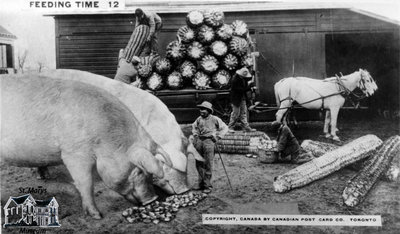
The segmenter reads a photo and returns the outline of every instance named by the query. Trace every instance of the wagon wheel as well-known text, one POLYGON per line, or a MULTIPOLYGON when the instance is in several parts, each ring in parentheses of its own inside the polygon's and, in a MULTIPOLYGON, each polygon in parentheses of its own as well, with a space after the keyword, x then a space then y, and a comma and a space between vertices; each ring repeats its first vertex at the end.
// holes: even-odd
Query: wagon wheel
POLYGON ((219 117, 226 123, 228 123, 230 118, 230 116, 232 109, 229 97, 225 97, 221 98, 217 98, 213 100, 213 104, 214 114, 219 117))

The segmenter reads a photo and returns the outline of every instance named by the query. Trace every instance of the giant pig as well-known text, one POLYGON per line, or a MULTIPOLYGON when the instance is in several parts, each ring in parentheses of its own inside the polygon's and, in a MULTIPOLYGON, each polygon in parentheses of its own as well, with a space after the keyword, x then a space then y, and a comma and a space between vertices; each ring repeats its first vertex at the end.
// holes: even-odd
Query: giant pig
POLYGON ((154 140, 164 150, 159 154, 166 154, 167 158, 171 158, 173 168, 163 164, 164 178, 155 180, 154 183, 165 191, 171 194, 177 194, 182 193, 188 190, 186 169, 187 165, 187 155, 193 155, 196 160, 203 160, 194 147, 192 143, 187 140, 182 131, 174 116, 162 102, 155 96, 143 90, 131 86, 121 82, 117 81, 98 75, 83 71, 66 69, 59 69, 46 72, 49 76, 55 79, 62 79, 80 81, 106 90, 116 97, 128 107, 138 120, 148 132, 154 140))
MULTIPOLYGON (((154 156, 158 154, 159 148, 128 108, 114 96, 99 88, 79 81, 55 79, 49 78, 44 75, 29 75, 0 75, 0 82, 1 86, 0 99, 1 132, 0 145, 1 161, 10 165, 34 167, 55 165, 64 163, 70 173, 81 196, 84 211, 97 220, 102 217, 94 202, 93 193, 92 168, 96 167, 99 174, 105 184, 122 195, 131 202, 137 201, 146 204, 156 199, 148 174, 163 178, 163 163, 154 156)), ((171 161, 164 153, 158 156, 163 157, 162 161, 167 163, 171 161)))

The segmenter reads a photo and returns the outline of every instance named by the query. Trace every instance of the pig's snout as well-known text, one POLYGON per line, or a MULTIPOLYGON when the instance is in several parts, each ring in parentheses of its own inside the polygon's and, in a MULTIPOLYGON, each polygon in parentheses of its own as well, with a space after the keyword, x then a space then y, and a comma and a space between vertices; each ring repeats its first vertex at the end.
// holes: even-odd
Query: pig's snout
POLYGON ((153 184, 160 188, 164 191, 169 194, 181 194, 188 191, 189 189, 189 187, 184 183, 177 183, 173 181, 169 181, 165 179, 157 179, 153 181, 153 184))

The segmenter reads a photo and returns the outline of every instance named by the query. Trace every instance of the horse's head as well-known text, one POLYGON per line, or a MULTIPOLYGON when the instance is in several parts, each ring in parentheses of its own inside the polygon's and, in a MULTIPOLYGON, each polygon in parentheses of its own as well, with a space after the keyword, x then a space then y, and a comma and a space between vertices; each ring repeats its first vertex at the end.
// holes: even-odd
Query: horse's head
POLYGON ((358 86, 363 92, 367 97, 370 96, 372 96, 377 89, 378 89, 377 85, 374 80, 371 76, 367 70, 359 69, 360 74, 361 78, 358 84, 358 86))

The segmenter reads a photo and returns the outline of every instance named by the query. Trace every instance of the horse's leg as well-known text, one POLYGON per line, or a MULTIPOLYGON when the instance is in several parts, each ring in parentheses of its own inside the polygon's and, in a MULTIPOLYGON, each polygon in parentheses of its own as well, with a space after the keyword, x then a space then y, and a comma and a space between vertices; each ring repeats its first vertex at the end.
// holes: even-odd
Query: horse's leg
POLYGON ((340 141, 339 137, 336 135, 337 127, 337 119, 340 108, 341 107, 333 107, 335 108, 331 108, 330 113, 331 111, 331 135, 333 136, 333 140, 338 141, 340 141))
POLYGON ((276 113, 276 121, 280 123, 285 120, 283 118, 285 114, 288 110, 287 108, 288 106, 283 102, 282 102, 279 108, 283 108, 284 109, 279 109, 276 113))
POLYGON ((331 114, 329 109, 327 109, 325 114, 324 129, 323 131, 325 135, 325 138, 330 138, 331 136, 331 134, 329 132, 329 127, 331 120, 331 114))

